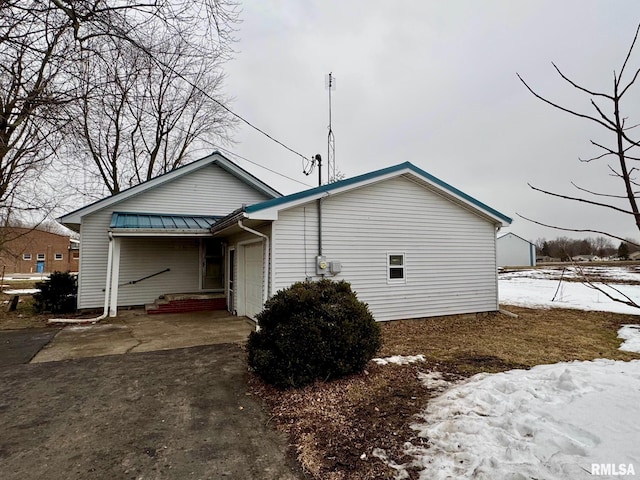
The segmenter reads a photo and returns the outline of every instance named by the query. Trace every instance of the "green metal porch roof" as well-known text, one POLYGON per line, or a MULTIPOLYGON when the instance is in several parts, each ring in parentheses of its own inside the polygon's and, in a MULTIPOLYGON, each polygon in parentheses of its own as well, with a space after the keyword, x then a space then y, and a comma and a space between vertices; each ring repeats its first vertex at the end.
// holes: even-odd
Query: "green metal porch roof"
POLYGON ((222 217, 216 216, 178 215, 168 214, 153 214, 143 213, 113 212, 111 221, 110 228, 127 229, 142 229, 173 230, 177 229, 186 230, 207 230, 222 217))

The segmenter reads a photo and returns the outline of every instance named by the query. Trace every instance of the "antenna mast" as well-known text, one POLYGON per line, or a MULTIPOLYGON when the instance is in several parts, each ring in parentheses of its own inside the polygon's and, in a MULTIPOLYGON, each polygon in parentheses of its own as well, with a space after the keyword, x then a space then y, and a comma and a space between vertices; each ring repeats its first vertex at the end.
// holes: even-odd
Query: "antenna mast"
POLYGON ((335 141, 332 129, 332 110, 331 91, 336 89, 335 81, 336 81, 331 72, 325 77, 325 85, 328 90, 329 108, 328 140, 327 163, 328 174, 327 181, 329 183, 336 181, 335 147, 335 141))

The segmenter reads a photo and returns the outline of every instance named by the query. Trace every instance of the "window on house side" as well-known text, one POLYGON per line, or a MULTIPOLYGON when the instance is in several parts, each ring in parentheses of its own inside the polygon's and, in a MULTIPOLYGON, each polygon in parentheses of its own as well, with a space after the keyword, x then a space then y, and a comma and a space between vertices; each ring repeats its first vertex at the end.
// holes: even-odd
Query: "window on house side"
POLYGON ((32 257, 31 253, 24 253, 23 256, 23 260, 28 261, 29 261, 33 258, 32 257))
POLYGON ((37 260, 40 261, 46 260, 45 259, 45 254, 43 253, 38 253, 37 256, 37 260))
POLYGON ((56 253, 54 257, 55 260, 63 260, 63 254, 59 253, 56 253))
POLYGON ((387 279, 388 283, 406 283, 405 268, 405 253, 388 253, 387 258, 387 279))

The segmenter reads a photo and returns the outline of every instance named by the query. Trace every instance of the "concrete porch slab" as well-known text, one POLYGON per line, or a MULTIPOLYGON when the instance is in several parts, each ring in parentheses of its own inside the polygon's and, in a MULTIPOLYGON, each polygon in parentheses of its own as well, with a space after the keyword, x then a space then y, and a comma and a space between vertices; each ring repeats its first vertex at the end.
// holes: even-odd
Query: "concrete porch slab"
POLYGON ((255 329, 253 322, 244 317, 234 316, 225 311, 194 312, 181 314, 158 314, 151 316, 145 314, 143 310, 122 311, 115 319, 107 319, 95 325, 71 325, 60 330, 50 343, 46 346, 32 359, 31 363, 38 363, 108 355, 176 349, 202 345, 225 344, 242 344, 247 340, 249 333, 255 329))

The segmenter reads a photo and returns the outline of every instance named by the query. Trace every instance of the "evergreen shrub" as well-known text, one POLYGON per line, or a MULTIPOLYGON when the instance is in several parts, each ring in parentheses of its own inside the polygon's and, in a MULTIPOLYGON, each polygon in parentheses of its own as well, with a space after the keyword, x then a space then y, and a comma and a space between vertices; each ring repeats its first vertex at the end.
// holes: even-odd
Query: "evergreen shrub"
POLYGON ((343 281, 337 282, 324 279, 317 282, 300 282, 280 291, 268 300, 263 311, 257 315, 260 331, 251 333, 248 342, 249 364, 266 382, 282 388, 300 387, 318 380, 329 380, 360 372, 381 347, 380 328, 365 303, 358 300, 349 283, 343 281))
POLYGON ((45 281, 36 283, 35 287, 41 290, 33 295, 35 312, 68 313, 76 310, 77 290, 77 277, 67 272, 62 272, 56 271, 51 273, 49 278, 45 281))

